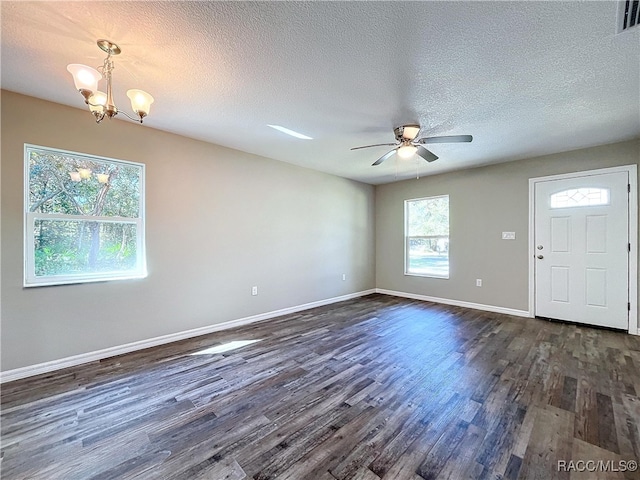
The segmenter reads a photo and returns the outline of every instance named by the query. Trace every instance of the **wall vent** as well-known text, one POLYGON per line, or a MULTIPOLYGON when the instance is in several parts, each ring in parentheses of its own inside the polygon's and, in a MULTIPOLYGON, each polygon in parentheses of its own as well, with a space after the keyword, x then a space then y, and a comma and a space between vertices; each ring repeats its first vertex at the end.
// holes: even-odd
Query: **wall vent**
POLYGON ((640 0, 621 0, 619 3, 618 28, 618 33, 640 26, 640 0))

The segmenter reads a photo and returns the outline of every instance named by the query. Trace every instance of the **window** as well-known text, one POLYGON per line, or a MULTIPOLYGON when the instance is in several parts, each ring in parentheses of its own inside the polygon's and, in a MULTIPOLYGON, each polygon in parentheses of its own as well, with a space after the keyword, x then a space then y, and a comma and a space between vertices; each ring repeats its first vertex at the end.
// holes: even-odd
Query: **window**
POLYGON ((597 188, 578 188, 576 189, 571 189, 556 193, 550 196, 550 202, 551 208, 565 208, 585 206, 609 205, 609 189, 597 188))
POLYGON ((25 265, 24 286, 34 286, 146 277, 146 263, 144 245, 144 165, 25 144, 25 265))
POLYGON ((449 195, 439 196, 405 201, 405 274, 434 277, 449 278, 449 195))

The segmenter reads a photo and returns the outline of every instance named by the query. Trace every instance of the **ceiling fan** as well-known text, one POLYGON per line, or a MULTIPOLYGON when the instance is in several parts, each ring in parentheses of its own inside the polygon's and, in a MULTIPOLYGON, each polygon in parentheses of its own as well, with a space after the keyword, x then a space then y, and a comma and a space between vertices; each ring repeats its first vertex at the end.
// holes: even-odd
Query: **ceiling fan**
POLYGON ((436 143, 454 143, 471 142, 473 138, 471 135, 464 135, 442 136, 416 138, 420 130, 420 125, 411 124, 397 127, 394 130, 396 143, 384 143, 351 148, 350 150, 356 150, 366 148, 382 146, 392 146, 396 147, 378 159, 372 166, 378 165, 397 153, 402 158, 410 158, 415 153, 428 162, 433 162, 439 157, 421 145, 436 143))

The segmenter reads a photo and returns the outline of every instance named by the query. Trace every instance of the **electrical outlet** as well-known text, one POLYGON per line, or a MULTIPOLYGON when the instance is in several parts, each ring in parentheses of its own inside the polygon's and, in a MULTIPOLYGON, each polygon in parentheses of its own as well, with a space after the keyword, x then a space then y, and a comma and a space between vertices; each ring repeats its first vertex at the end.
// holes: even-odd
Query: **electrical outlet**
POLYGON ((252 295, 254 296, 258 295, 258 288, 257 286, 253 286, 251 292, 252 295))
POLYGON ((478 287, 482 287, 482 279, 476 279, 476 286, 478 287))
POLYGON ((343 273, 342 276, 342 280, 345 281, 346 281, 346 274, 343 273))

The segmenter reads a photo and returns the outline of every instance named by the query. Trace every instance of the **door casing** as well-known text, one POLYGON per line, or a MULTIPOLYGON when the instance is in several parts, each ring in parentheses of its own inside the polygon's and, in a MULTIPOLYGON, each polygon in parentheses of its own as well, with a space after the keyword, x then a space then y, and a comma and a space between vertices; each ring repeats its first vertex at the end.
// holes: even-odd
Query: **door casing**
POLYGON ((629 313, 629 327, 628 332, 631 334, 640 335, 640 329, 638 323, 638 198, 637 165, 626 165, 624 166, 614 167, 585 171, 581 171, 564 174, 533 178, 529 178, 529 228, 528 251, 529 265, 528 263, 529 278, 528 282, 529 292, 528 310, 530 318, 535 316, 535 249, 534 240, 535 184, 540 182, 619 172, 627 172, 629 176, 630 191, 629 196, 629 240, 631 247, 629 254, 629 301, 631 305, 629 313))

